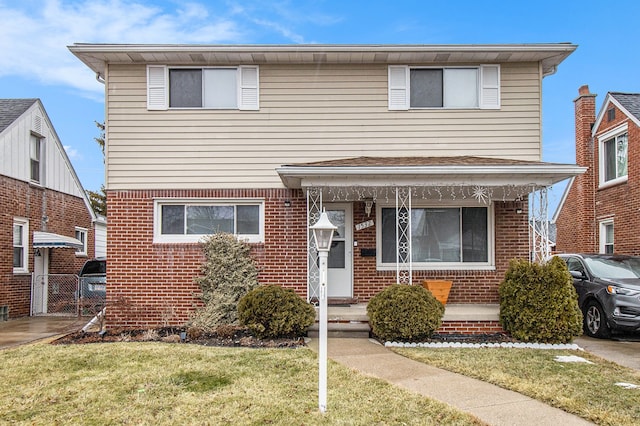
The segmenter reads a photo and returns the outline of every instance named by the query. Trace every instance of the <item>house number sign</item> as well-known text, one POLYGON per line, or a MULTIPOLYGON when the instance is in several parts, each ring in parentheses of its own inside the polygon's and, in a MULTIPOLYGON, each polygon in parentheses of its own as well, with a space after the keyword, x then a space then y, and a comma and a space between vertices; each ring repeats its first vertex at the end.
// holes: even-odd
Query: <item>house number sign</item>
POLYGON ((373 220, 369 220, 355 225, 355 229, 359 231, 360 230, 365 229, 374 225, 374 221, 373 220))

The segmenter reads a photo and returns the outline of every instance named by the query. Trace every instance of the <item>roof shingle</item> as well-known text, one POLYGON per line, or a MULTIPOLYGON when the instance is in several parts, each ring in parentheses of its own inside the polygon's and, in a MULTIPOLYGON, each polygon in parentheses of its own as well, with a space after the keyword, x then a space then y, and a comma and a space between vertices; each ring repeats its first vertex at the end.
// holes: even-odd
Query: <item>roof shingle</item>
POLYGON ((0 99, 0 132, 2 132, 38 100, 39 99, 33 98, 28 99, 0 99))

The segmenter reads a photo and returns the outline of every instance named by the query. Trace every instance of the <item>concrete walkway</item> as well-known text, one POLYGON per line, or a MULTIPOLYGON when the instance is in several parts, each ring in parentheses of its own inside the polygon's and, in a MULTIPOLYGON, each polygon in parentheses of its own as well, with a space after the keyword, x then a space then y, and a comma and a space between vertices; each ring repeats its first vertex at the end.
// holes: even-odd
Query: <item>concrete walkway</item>
MULTIPOLYGON (((506 390, 494 385, 414 361, 394 353, 377 342, 369 339, 331 338, 328 342, 328 355, 330 359, 367 375, 377 377, 408 390, 448 404, 473 415, 491 425, 539 425, 543 424, 568 426, 593 424, 583 419, 547 405, 515 392, 506 390)), ((309 348, 317 351, 318 339, 314 339, 309 342, 309 348)))

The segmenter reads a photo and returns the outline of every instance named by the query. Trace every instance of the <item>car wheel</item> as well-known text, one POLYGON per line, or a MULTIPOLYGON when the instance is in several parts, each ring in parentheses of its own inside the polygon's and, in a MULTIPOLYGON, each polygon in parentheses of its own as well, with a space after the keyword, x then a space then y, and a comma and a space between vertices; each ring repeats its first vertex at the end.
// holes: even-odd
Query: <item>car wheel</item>
POLYGON ((610 329, 607 322, 606 316, 602 307, 598 302, 592 300, 587 303, 584 313, 584 318, 583 329, 585 334, 591 337, 600 338, 608 338, 610 335, 610 329))

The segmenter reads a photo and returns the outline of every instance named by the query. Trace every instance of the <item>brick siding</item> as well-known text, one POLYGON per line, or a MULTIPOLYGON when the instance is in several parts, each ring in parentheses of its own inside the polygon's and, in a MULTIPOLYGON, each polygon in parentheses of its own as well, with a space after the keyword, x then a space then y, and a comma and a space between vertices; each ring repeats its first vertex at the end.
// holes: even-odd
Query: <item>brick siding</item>
POLYGON ((596 130, 593 139, 591 127, 596 121, 595 102, 595 95, 588 93, 588 87, 584 86, 580 88, 580 95, 575 102, 576 147, 576 164, 589 168, 586 173, 576 178, 557 220, 557 240, 556 251, 561 252, 598 252, 600 245, 599 227, 602 220, 614 219, 614 252, 622 254, 640 255, 640 187, 640 128, 619 109, 611 103, 606 104, 607 109, 613 106, 615 110, 615 119, 609 122, 605 116, 596 130), (599 190, 599 149, 598 136, 623 124, 628 123, 628 181, 599 190))
MULTIPOLYGON (((252 254, 259 268, 259 281, 264 284, 277 284, 293 289, 304 299, 307 295, 307 256, 306 199, 302 191, 285 189, 251 190, 230 190, 189 190, 109 191, 108 221, 109 225, 107 302, 109 306, 109 322, 112 326, 129 327, 149 327, 184 324, 200 302, 196 295, 200 290, 194 281, 204 260, 200 244, 170 244, 153 242, 154 198, 259 198, 265 200, 265 243, 252 244, 252 254), (290 206, 285 206, 285 201, 290 201, 290 206)), ((414 283, 427 278, 452 280, 453 284, 448 303, 499 303, 498 286, 512 258, 528 258, 528 226, 526 214, 515 213, 518 206, 527 212, 527 207, 510 202, 497 202, 495 206, 495 235, 496 269, 491 271, 472 270, 430 271, 414 271, 414 283)), ((375 226, 353 232, 359 246, 354 251, 354 297, 360 302, 366 302, 374 295, 395 281, 395 271, 376 271, 376 257, 362 257, 359 248, 375 248, 375 226)), ((354 202, 354 224, 375 218, 375 209, 368 218, 365 213, 363 202, 354 202)), ((459 327, 476 327, 467 323, 459 327)))
MULTIPOLYGON (((13 220, 17 217, 29 219, 29 239, 28 243, 29 257, 29 271, 33 272, 34 258, 33 241, 32 236, 34 231, 50 232, 75 238, 75 226, 87 228, 87 250, 89 255, 94 254, 94 233, 90 215, 82 199, 4 176, 0 175, 0 260, 0 306, 9 306, 9 318, 17 318, 30 315, 31 285, 31 273, 23 274, 14 274, 12 265, 13 253, 13 220), (49 219, 45 224, 42 219, 44 215, 49 219)), ((75 256, 75 249, 59 249, 49 250, 49 274, 77 274, 87 257, 75 256)))

